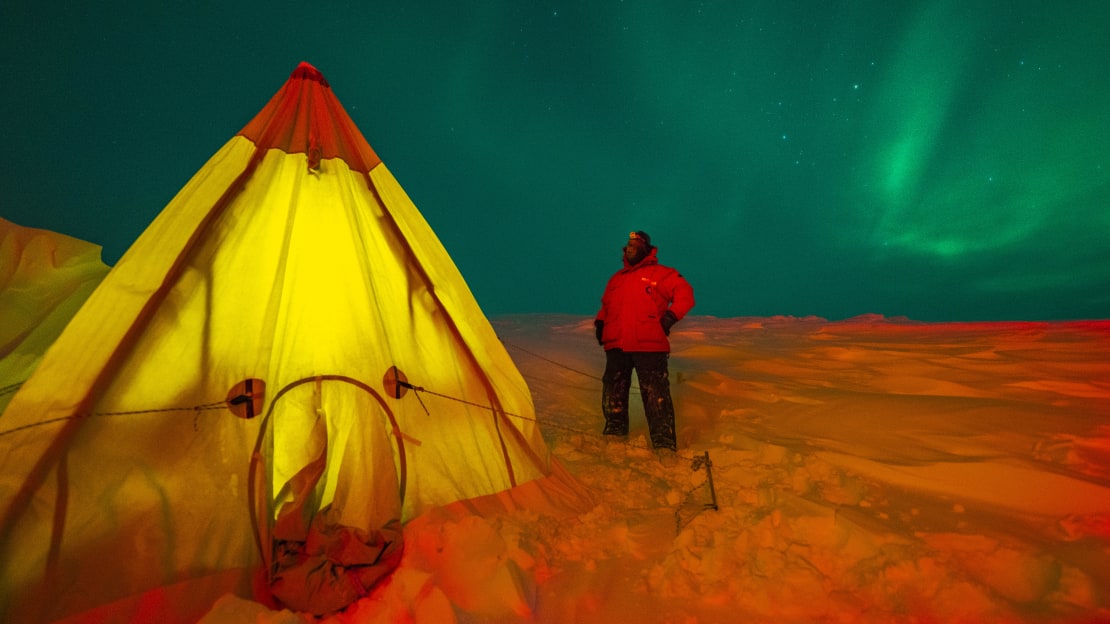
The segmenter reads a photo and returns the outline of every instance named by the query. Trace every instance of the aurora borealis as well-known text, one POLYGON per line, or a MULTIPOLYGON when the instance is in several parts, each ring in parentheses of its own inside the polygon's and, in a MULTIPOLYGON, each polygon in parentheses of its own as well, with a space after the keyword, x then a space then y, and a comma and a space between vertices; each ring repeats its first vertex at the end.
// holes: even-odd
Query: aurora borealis
POLYGON ((593 313, 630 228, 651 232, 662 262, 678 267, 697 290, 696 314, 848 317, 869 312, 925 320, 1044 320, 1110 317, 1110 56, 1110 4, 1094 0, 1053 6, 1043 2, 520 2, 502 0, 478 3, 243 3, 239 6, 52 8, 12 2, 0 10, 0 51, 8 88, 0 103, 9 148, 2 151, 0 215, 26 226, 49 228, 103 245, 111 264, 208 158, 260 109, 302 59, 319 67, 358 126, 433 226, 487 314, 538 312, 593 313))

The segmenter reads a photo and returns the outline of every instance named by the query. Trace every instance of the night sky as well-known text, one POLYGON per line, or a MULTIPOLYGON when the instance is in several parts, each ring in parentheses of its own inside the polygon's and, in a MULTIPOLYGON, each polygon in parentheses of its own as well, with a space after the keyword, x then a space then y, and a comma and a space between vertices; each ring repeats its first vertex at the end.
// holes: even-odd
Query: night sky
POLYGON ((6 81, 0 108, 7 148, 0 152, 0 215, 21 225, 51 229, 103 245, 105 262, 113 263, 195 172, 263 107, 301 60, 317 66, 368 140, 437 232, 487 315, 544 311, 592 315, 630 229, 650 232, 664 264, 678 267, 697 291, 696 315, 817 315, 835 320, 869 312, 928 321, 1109 318, 1110 310, 1110 2, 977 1, 897 2, 494 1, 468 2, 201 2, 173 10, 146 5, 110 9, 16 0, 0 7, 0 57, 6 81))

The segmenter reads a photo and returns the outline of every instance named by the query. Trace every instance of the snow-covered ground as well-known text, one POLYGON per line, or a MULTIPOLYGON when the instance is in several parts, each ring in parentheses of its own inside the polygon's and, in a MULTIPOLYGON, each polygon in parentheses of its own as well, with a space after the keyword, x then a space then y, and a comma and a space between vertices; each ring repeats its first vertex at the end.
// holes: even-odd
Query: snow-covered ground
MULTIPOLYGON (((602 439, 599 409, 603 354, 594 340, 591 318, 533 314, 496 319, 494 326, 531 386, 539 420, 557 463, 557 475, 507 496, 456 504, 414 519, 405 528, 406 551, 400 568, 367 597, 328 622, 470 622, 614 623, 800 622, 1110 622, 1110 322, 930 324, 868 316, 835 323, 813 318, 687 318, 673 332, 672 389, 678 414, 679 461, 662 460, 647 448, 645 422, 635 399, 629 440, 602 439)), ((206 622, 300 622, 309 619, 228 595, 210 609, 206 622)))

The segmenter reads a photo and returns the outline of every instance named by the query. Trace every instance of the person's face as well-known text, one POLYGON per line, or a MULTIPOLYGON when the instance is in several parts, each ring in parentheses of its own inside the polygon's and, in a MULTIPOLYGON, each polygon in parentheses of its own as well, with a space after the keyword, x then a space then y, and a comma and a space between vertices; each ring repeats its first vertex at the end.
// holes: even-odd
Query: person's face
POLYGON ((647 249, 645 244, 642 240, 634 238, 630 238, 624 249, 625 258, 631 263, 635 263, 647 255, 647 249))

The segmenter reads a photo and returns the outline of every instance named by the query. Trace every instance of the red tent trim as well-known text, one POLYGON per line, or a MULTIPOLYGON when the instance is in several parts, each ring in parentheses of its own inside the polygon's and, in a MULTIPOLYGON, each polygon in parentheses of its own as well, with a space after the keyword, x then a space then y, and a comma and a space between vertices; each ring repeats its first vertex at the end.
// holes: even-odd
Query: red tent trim
POLYGON ((309 168, 314 170, 319 167, 322 160, 340 158, 354 171, 367 173, 382 162, 370 146, 333 93, 327 81, 319 71, 307 62, 301 62, 283 87, 270 101, 238 134, 250 140, 261 149, 278 149, 290 154, 305 153, 309 168))

